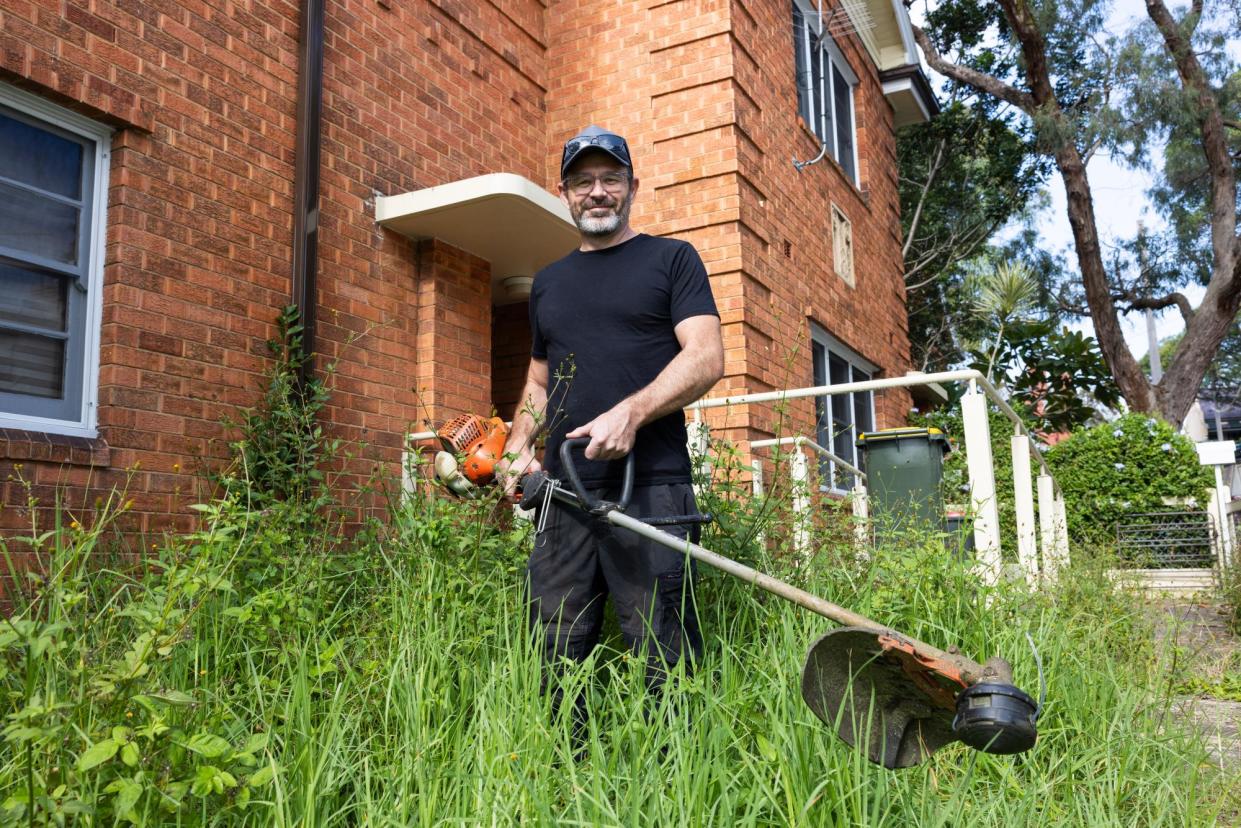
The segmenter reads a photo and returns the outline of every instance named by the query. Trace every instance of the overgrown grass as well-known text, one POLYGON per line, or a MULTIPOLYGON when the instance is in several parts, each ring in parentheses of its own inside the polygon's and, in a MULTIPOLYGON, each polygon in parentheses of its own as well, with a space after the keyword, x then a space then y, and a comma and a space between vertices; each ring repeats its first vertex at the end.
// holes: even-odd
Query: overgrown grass
MULTIPOLYGON (((858 560, 849 546, 824 545, 816 558, 793 567, 761 560, 811 589, 940 646, 955 644, 979 660, 1000 652, 1015 661, 1019 685, 1036 691, 1037 679, 1024 635, 1029 631, 1041 651, 1050 687, 1037 747, 1022 757, 989 757, 954 744, 913 770, 885 772, 839 741, 803 704, 798 691, 801 659, 826 622, 714 573, 702 571, 699 605, 707 637, 706 656, 693 678, 677 675, 655 703, 644 695, 642 665, 622 651, 614 634, 590 662, 562 677, 569 694, 585 688, 591 704, 588 757, 576 760, 568 722, 551 718, 520 597, 529 530, 499 528, 491 503, 450 503, 428 496, 393 506, 389 521, 347 539, 291 506, 252 511, 235 494, 204 508, 202 531, 169 541, 141 573, 89 565, 108 530, 109 512, 7 548, 36 553, 43 565, 0 630, 0 677, 5 729, 0 765, 3 824, 289 825, 796 825, 833 826, 1064 825, 1209 825, 1230 783, 1215 777, 1204 752, 1168 713, 1169 671, 1153 654, 1142 608, 1090 568, 1073 569, 1058 587, 1033 595, 1017 584, 987 591, 930 536, 858 560)), ((707 541, 729 552, 762 558, 734 514, 707 541)))

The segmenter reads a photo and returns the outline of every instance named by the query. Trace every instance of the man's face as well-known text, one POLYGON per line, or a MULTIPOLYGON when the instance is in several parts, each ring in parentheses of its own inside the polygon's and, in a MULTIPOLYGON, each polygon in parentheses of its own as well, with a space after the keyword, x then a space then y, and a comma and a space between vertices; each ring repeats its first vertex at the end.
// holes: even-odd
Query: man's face
POLYGON ((630 170, 613 159, 601 153, 590 153, 575 163, 558 186, 560 197, 568 207, 574 221, 582 235, 603 237, 611 235, 628 224, 632 200, 637 190, 637 180, 631 176, 630 170))

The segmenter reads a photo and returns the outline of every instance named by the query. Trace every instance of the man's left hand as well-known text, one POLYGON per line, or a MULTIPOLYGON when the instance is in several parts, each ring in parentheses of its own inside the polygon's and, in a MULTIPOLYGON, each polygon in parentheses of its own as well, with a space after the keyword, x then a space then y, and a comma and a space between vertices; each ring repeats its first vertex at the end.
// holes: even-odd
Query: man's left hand
POLYGON ((621 403, 585 424, 568 432, 565 439, 589 437, 590 441, 584 452, 587 459, 594 460, 609 460, 621 458, 628 454, 633 446, 638 425, 638 419, 627 401, 621 403))

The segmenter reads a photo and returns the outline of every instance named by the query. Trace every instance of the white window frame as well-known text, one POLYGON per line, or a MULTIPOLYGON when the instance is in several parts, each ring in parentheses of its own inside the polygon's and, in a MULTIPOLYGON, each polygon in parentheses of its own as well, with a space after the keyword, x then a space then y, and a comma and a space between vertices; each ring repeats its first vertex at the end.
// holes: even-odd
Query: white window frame
POLYGON ((81 405, 77 417, 72 419, 54 419, 0 411, 0 428, 92 438, 97 436, 98 383, 103 277, 106 237, 106 215, 112 128, 7 84, 0 82, 0 102, 12 109, 95 142, 94 186, 90 208, 90 223, 88 249, 89 261, 86 270, 86 313, 81 334, 84 338, 82 377, 66 377, 66 383, 81 382, 81 405))
MULTIPOLYGON (((821 433, 820 422, 816 422, 815 440, 821 445, 861 469, 860 455, 855 445, 858 434, 856 412, 857 398, 864 394, 872 431, 876 427, 874 393, 866 391, 816 397, 816 420, 821 405, 829 432, 835 419, 832 415, 836 405, 847 405, 849 425, 849 454, 836 451, 834 435, 828 437, 826 443, 821 433)), ((811 377, 814 385, 832 386, 830 357, 835 356, 849 365, 850 381, 860 381, 859 371, 874 379, 879 370, 877 366, 842 343, 817 324, 811 322, 812 367, 818 352, 823 353, 823 382, 818 376, 811 377)), ((854 474, 837 468, 835 462, 820 457, 820 491, 844 495, 855 485, 854 474)))
MULTIPOLYGON (((818 79, 809 79, 812 93, 814 84, 818 86, 818 96, 809 94, 810 115, 807 125, 820 141, 827 145, 828 154, 839 163, 840 159, 834 89, 835 75, 828 70, 818 79), (831 128, 827 131, 819 103, 825 100, 832 109, 831 128)), ((829 33, 820 37, 821 67, 835 66, 849 87, 849 114, 852 137, 851 160, 851 172, 841 164, 841 168, 856 186, 859 182, 858 133, 856 113, 856 91, 860 80, 829 33)), ((810 0, 792 0, 806 24, 805 31, 795 31, 795 48, 800 51, 801 61, 795 60, 795 66, 805 66, 808 74, 811 64, 812 35, 819 36, 822 32, 823 24, 817 3, 810 0)), ((800 115, 800 98, 803 78, 797 77, 800 115)))

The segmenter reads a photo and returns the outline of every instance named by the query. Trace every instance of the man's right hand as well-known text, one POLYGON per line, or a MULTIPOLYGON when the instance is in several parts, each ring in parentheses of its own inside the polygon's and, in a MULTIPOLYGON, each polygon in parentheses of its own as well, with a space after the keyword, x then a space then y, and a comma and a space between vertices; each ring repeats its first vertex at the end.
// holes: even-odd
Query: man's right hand
POLYGON ((497 483, 501 488, 505 498, 511 501, 515 499, 515 492, 522 476, 526 474, 541 470, 541 465, 535 456, 533 451, 527 449, 509 459, 511 455, 505 455, 496 463, 495 472, 497 483))

